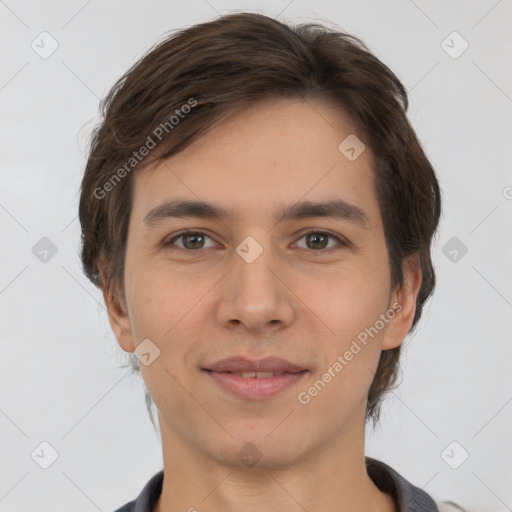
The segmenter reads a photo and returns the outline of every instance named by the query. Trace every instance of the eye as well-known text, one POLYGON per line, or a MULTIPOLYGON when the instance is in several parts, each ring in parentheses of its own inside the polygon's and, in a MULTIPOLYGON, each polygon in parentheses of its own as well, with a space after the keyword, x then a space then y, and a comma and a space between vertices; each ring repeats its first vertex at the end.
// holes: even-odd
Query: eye
POLYGON ((310 249, 314 251, 319 251, 325 253, 329 253, 337 250, 348 245, 343 239, 330 233, 321 231, 310 231, 302 236, 301 239, 306 238, 306 247, 302 247, 300 248, 310 249), (329 239, 333 239, 339 243, 333 247, 328 248, 329 239))
POLYGON ((212 238, 202 232, 198 231, 189 231, 181 233, 175 236, 164 244, 166 246, 173 246, 177 240, 182 240, 182 245, 177 245, 180 249, 192 251, 202 249, 213 247, 213 245, 209 247, 204 247, 205 239, 209 239, 212 240, 212 238))
MULTIPOLYGON (((303 235, 299 240, 306 239, 306 247, 300 247, 298 248, 325 253, 329 253, 340 249, 349 245, 349 243, 340 237, 330 233, 322 231, 311 231, 303 235), (336 241, 336 245, 329 247, 329 241, 336 241)), ((206 249, 215 247, 215 243, 211 237, 205 233, 200 231, 186 231, 176 235, 164 243, 165 247, 177 246, 180 249, 188 251, 197 251, 201 249, 206 249), (210 240, 214 243, 209 246, 205 245, 206 239, 210 240), (180 240, 181 244, 175 243, 180 240)))

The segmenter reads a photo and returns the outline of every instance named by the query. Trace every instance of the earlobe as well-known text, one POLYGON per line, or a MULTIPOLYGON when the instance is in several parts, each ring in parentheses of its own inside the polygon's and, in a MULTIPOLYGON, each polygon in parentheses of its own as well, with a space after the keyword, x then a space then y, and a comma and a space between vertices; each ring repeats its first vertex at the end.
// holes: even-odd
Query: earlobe
POLYGON ((133 352, 135 348, 131 331, 131 327, 130 320, 126 305, 119 298, 112 284, 108 279, 105 272, 101 271, 103 285, 103 296, 107 309, 109 322, 120 347, 127 352, 133 352))
POLYGON ((398 347, 401 344, 411 328, 416 312, 417 297, 422 283, 422 278, 419 258, 416 254, 409 257, 404 264, 404 281, 402 286, 394 291, 390 303, 390 309, 395 312, 387 315, 390 319, 384 335, 382 349, 387 350, 398 347))

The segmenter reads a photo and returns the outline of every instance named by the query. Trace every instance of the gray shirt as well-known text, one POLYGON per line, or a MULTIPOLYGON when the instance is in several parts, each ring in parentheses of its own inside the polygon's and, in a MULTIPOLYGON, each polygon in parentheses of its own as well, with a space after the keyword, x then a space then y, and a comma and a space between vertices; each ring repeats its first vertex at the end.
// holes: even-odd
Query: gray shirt
MULTIPOLYGON (((366 457, 366 466, 368 474, 377 487, 383 492, 390 494, 394 499, 396 508, 398 512, 440 512, 440 510, 431 496, 421 489, 415 486, 410 483, 388 465, 378 460, 366 457)), ((164 472, 161 470, 152 477, 145 486, 137 498, 114 512, 152 512, 162 490, 163 476, 164 472)))

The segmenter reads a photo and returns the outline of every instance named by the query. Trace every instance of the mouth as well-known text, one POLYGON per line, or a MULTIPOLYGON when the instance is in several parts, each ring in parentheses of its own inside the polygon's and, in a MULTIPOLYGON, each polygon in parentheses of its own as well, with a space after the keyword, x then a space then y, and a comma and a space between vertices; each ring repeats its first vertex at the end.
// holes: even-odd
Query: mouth
POLYGON ((295 385, 306 375, 307 370, 295 373, 281 372, 217 372, 205 370, 205 374, 222 390, 230 395, 246 400, 262 400, 271 398, 281 393, 295 385))
POLYGON ((202 369, 219 373, 235 373, 241 376, 247 374, 247 378, 262 376, 259 378, 264 378, 274 376, 285 373, 299 373, 307 370, 307 368, 289 361, 285 359, 277 357, 267 357, 255 360, 242 356, 236 356, 218 361, 202 369), (273 375, 264 375, 272 372, 273 375))
MULTIPOLYGON (((292 372, 287 372, 283 371, 279 372, 275 372, 267 371, 268 372, 260 371, 261 372, 253 371, 246 371, 244 372, 216 372, 219 373, 227 373, 231 375, 247 379, 248 378, 258 378, 258 379, 274 377, 286 374, 292 372)), ((205 371, 211 371, 210 369, 205 371)), ((301 373, 300 371, 296 373, 301 373)))

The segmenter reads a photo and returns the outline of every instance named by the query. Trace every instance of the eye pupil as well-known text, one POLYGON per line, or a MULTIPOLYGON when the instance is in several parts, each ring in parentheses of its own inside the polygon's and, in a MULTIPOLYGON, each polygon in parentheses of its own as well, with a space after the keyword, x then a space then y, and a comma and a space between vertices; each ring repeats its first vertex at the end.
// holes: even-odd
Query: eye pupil
POLYGON ((183 235, 183 244, 186 248, 190 249, 199 248, 201 247, 201 242, 204 242, 204 237, 201 233, 198 233, 194 234, 187 234, 183 235), (191 239, 196 241, 191 243, 193 244, 188 244, 187 241, 191 239), (197 242, 198 238, 200 240, 198 244, 197 242))
POLYGON ((324 234, 312 233, 307 235, 307 242, 311 241, 315 244, 318 240, 319 239, 323 239, 324 243, 325 244, 320 244, 320 248, 317 244, 314 248, 318 249, 319 248, 321 249, 326 247, 328 242, 328 238, 329 237, 324 234))

